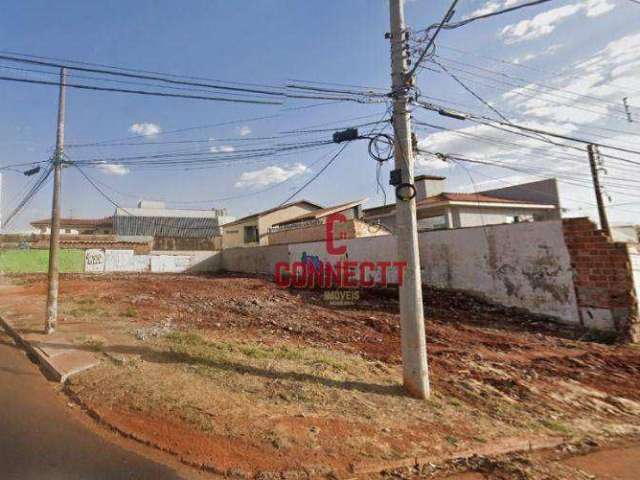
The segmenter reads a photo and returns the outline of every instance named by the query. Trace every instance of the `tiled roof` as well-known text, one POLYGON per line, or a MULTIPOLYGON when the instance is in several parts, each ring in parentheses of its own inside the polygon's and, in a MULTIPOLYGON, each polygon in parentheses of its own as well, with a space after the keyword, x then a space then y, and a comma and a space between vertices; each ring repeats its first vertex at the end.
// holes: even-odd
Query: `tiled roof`
MULTIPOLYGON (((529 205, 537 205, 540 203, 519 200, 515 200, 482 194, 463 193, 449 192, 445 192, 417 201, 417 207, 426 206, 443 202, 463 202, 486 203, 503 203, 529 205)), ((365 210, 365 214, 378 213, 388 211, 392 211, 395 207, 395 203, 384 206, 374 207, 365 210)))
POLYGON ((346 203, 316 210, 306 213, 294 218, 275 224, 276 226, 279 225, 286 224, 308 220, 323 218, 332 214, 346 210, 355 207, 364 203, 368 200, 367 199, 363 199, 346 203))
MULTIPOLYGON (((113 226, 113 217, 103 217, 105 218, 93 219, 83 219, 65 218, 61 218, 60 221, 61 226, 113 226)), ((34 226, 39 225, 51 225, 51 219, 41 219, 30 223, 34 226)))
POLYGON ((226 227, 241 223, 253 218, 255 218, 283 209, 296 205, 302 204, 306 204, 317 208, 318 210, 323 208, 321 206, 312 202, 305 200, 300 200, 279 206, 253 214, 246 216, 224 225, 226 227))
POLYGON ((513 200, 481 194, 461 193, 455 193, 453 192, 449 193, 445 192, 438 195, 424 199, 418 202, 418 205, 433 203, 438 203, 444 201, 461 201, 468 202, 491 203, 503 203, 526 204, 535 204, 535 202, 531 202, 518 200, 513 200))

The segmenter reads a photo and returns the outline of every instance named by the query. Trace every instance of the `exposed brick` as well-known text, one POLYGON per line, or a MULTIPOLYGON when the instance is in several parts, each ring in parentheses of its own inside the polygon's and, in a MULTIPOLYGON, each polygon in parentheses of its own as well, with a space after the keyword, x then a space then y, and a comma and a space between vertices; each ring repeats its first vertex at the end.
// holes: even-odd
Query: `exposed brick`
POLYGON ((574 283, 579 307, 585 307, 611 310, 620 337, 633 341, 640 341, 640 321, 627 245, 614 242, 603 232, 597 229, 596 225, 587 218, 563 219, 565 241, 570 254, 572 267, 574 271, 574 283))

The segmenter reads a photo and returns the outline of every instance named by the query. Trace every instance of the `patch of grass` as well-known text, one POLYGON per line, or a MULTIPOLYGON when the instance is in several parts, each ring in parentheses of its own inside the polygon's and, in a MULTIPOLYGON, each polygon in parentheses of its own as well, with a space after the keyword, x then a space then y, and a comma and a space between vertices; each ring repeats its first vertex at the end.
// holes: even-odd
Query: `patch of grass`
POLYGON ((131 306, 129 306, 125 312, 125 314, 124 315, 129 318, 136 318, 139 316, 139 312, 138 311, 135 307, 131 306))
POLYGON ((87 297, 76 300, 75 303, 78 305, 95 305, 96 302, 95 299, 94 299, 90 297, 87 297))
POLYGON ((89 335, 82 336, 74 338, 74 343, 83 345, 94 351, 101 351, 104 347, 106 342, 103 338, 95 336, 89 335))
POLYGON ((86 305, 82 305, 69 311, 69 315, 77 318, 86 316, 95 315, 101 312, 101 309, 96 306, 92 304, 88 304, 86 305))
POLYGON ((298 362, 310 366, 324 366, 339 372, 348 371, 348 366, 339 353, 288 345, 268 346, 259 344, 221 341, 213 342, 208 342, 195 333, 181 332, 173 332, 164 337, 175 347, 173 351, 198 357, 202 355, 220 360, 235 358, 239 360, 278 361, 285 361, 298 362))
POLYGON ((182 332, 175 331, 167 334, 164 338, 170 342, 177 345, 188 346, 201 346, 206 343, 204 339, 200 336, 194 333, 182 332))
POLYGON ((571 434, 572 432, 570 428, 564 424, 558 421, 549 419, 544 419, 539 422, 545 427, 556 432, 566 434, 571 434))

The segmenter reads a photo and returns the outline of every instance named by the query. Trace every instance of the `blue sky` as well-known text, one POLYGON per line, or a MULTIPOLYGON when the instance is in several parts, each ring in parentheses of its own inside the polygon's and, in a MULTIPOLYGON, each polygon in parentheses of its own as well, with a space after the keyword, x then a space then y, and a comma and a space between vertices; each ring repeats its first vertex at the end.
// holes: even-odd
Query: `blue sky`
MULTIPOLYGON (((5 0, 0 18, 0 44, 3 50, 235 81, 279 85, 293 79, 386 87, 389 83, 388 6, 386 0, 265 0, 246 2, 211 0, 110 2, 5 0)), ((592 133, 608 137, 607 142, 640 148, 639 123, 628 124, 620 113, 625 95, 640 120, 640 6, 626 0, 557 1, 441 33, 438 43, 442 62, 512 120, 589 138, 592 133), (530 83, 523 91, 495 80, 514 82, 513 77, 547 86, 547 91, 530 83)), ((191 148, 225 150, 253 137, 273 136, 283 131, 317 125, 347 127, 351 118, 366 117, 351 124, 383 118, 385 104, 340 103, 298 110, 287 110, 315 102, 290 100, 282 107, 217 103, 75 90, 68 90, 66 140, 68 144, 125 138, 135 131, 148 134, 147 142, 237 137, 237 141, 211 142, 191 148), (236 124, 167 135, 172 130, 239 120, 236 124), (240 120, 276 114, 276 118, 246 123, 240 120)), ((328 147, 255 163, 239 161, 236 166, 203 170, 135 170, 112 166, 87 172, 116 191, 106 190, 119 204, 133 206, 137 198, 165 200, 171 205, 255 193, 289 177, 288 181, 266 192, 237 199, 198 204, 198 208, 226 208, 236 217, 277 205, 316 172, 323 163, 310 164, 336 149, 328 147)), ((414 117, 456 130, 437 133, 426 128, 417 132, 424 148, 537 169, 566 178, 560 189, 569 215, 594 215, 592 192, 582 186, 587 161, 571 160, 571 151, 548 150, 548 145, 444 118, 425 111, 416 111, 414 117), (486 137, 482 143, 464 133, 486 137), (495 144, 506 139, 518 147, 495 144)), ((50 156, 55 139, 57 91, 54 87, 0 82, 0 165, 45 160, 50 156)), ((367 156, 365 142, 352 145, 324 174, 299 196, 326 205, 368 196, 370 206, 384 201, 376 183, 376 163, 367 156)), ((449 178, 447 190, 469 191, 538 179, 525 173, 478 165, 463 167, 423 158, 417 161, 417 172, 445 174, 449 178)), ((110 214, 114 209, 73 169, 64 169, 63 206, 64 216, 92 217, 110 214)), ((418 82, 423 94, 464 105, 455 107, 485 114, 491 113, 445 74, 422 71, 418 82)), ((609 190, 612 197, 610 215, 615 222, 640 221, 640 206, 632 184, 612 179, 609 190)), ((448 6, 449 0, 414 0, 406 3, 409 27, 418 30, 438 21, 448 6)), ((72 160, 177 150, 170 145, 67 149, 72 160)), ((30 220, 49 216, 50 186, 16 219, 13 229, 26 229, 30 220)), ((460 0, 456 19, 520 2, 516 0, 460 0)), ((16 172, 3 173, 3 216, 29 180, 16 172)), ((606 165, 611 178, 637 178, 637 171, 627 164, 614 162, 606 165)), ((385 167, 381 181, 386 185, 389 171, 385 167)), ((1 75, 20 75, 3 69, 1 75)))

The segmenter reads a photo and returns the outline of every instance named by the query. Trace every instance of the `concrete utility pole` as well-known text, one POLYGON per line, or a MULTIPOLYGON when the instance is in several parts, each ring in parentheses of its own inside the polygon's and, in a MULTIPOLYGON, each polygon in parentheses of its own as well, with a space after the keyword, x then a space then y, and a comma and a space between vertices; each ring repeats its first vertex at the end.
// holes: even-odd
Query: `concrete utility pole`
POLYGON ((405 388, 411 396, 423 399, 429 398, 430 393, 422 295, 421 273, 419 257, 414 179, 413 148, 411 138, 411 119, 409 109, 408 89, 412 83, 412 79, 407 77, 408 70, 404 8, 404 0, 390 0, 391 49, 392 59, 393 121, 395 140, 394 152, 396 180, 391 182, 396 185, 396 210, 398 261, 406 263, 406 270, 400 290, 401 341, 403 364, 403 379, 405 388))
POLYGON ((45 333, 49 334, 54 332, 57 325, 58 311, 59 273, 59 247, 60 225, 60 205, 61 175, 63 159, 64 139, 65 104, 65 95, 66 69, 63 67, 60 72, 60 83, 56 147, 53 159, 54 171, 54 180, 52 206, 49 258, 48 283, 47 314, 45 326, 45 333))
POLYGON ((602 193, 599 176, 599 171, 597 163, 599 156, 597 145, 590 144, 588 147, 588 151, 591 171, 597 203, 601 229, 609 236, 611 236, 610 228, 603 198, 602 193))

